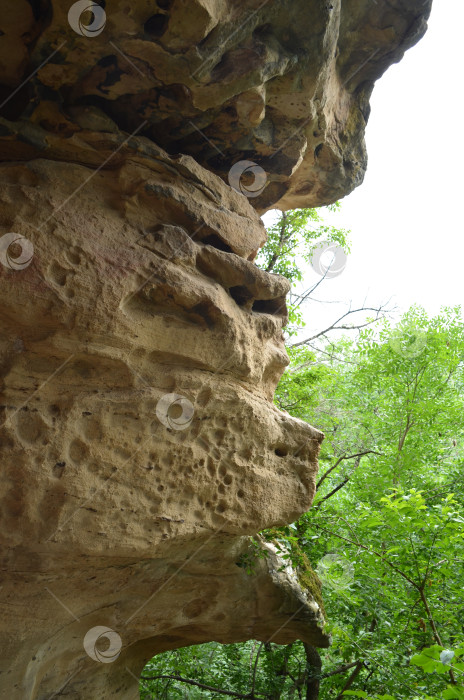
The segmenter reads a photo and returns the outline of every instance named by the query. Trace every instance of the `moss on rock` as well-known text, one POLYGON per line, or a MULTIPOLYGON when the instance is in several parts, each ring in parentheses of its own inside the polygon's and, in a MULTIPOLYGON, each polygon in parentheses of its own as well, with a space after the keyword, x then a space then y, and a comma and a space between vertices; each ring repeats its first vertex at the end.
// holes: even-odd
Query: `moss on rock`
MULTIPOLYGON (((291 564, 294 569, 301 588, 309 593, 319 606, 325 619, 325 609, 322 596, 321 581, 313 569, 307 556, 301 547, 294 541, 288 541, 287 545, 291 555, 291 564)), ((282 542, 282 531, 276 528, 271 528, 260 533, 266 541, 271 542, 277 547, 280 552, 283 549, 282 542)))

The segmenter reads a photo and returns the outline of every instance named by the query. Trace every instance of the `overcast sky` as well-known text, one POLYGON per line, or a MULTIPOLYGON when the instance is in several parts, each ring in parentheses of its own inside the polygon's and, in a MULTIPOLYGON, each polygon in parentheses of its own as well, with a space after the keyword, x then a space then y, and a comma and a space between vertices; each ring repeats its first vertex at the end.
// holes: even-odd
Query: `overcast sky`
MULTIPOLYGON (((331 223, 351 230, 352 248, 345 271, 338 277, 324 282, 318 298, 362 301, 368 293, 368 302, 380 302, 392 297, 397 306, 404 310, 414 303, 420 303, 431 313, 437 312, 441 305, 464 304, 464 214, 463 210, 464 126, 464 63, 463 52, 464 0, 435 0, 427 33, 419 43, 407 52, 401 62, 392 66, 376 84, 371 101, 372 108, 366 134, 369 162, 364 184, 340 202, 343 210, 331 217, 331 223)), ((308 306, 307 327, 321 329, 321 324, 336 313, 335 307, 308 306)), ((306 283, 320 278, 310 269, 306 283)))

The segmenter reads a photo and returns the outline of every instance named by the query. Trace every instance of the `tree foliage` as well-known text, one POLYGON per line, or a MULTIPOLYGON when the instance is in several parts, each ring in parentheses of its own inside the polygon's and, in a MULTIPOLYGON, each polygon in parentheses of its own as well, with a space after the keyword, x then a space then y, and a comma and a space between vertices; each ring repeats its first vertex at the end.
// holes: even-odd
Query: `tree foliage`
MULTIPOLYGON (((264 700, 287 698, 338 700, 346 696, 391 700, 464 699, 464 496, 463 473, 464 451, 464 327, 460 308, 446 308, 430 319, 421 307, 413 307, 395 324, 377 314, 376 322, 355 326, 357 337, 327 338, 317 347, 297 342, 289 350, 291 363, 276 392, 276 405, 325 432, 320 457, 320 469, 314 506, 294 524, 261 534, 280 546, 282 555, 296 568, 301 567, 303 554, 321 578, 332 646, 320 653, 300 642, 284 646, 253 641, 235 645, 205 644, 159 655, 146 667, 141 687, 141 698, 206 698, 235 697, 264 700)), ((295 281, 301 279, 300 260, 307 263, 307 250, 320 223, 311 210, 304 210, 274 224, 260 264, 295 281)), ((252 577, 254 549, 250 543, 250 558, 243 565, 252 577)), ((323 232, 345 246, 345 233, 323 232)))
MULTIPOLYGON (((287 328, 287 334, 291 336, 297 333, 299 329, 305 325, 303 318, 302 307, 311 297, 312 293, 318 284, 296 293, 296 285, 304 280, 305 272, 312 263, 315 246, 322 241, 336 244, 346 253, 350 251, 349 234, 346 230, 326 224, 318 210, 311 208, 306 208, 285 212, 280 212, 274 221, 267 228, 267 242, 258 254, 257 261, 258 266, 270 273, 282 275, 288 279, 292 285, 289 307, 289 324, 287 328)), ((338 203, 328 208, 333 211, 339 208, 338 203)))
MULTIPOLYGON (((326 608, 332 625, 333 647, 323 657, 336 663, 361 658, 364 665, 353 682, 365 692, 387 693, 399 698, 441 697, 447 686, 440 677, 426 678, 409 661, 414 652, 433 644, 452 649, 464 641, 462 620, 464 577, 464 498, 462 481, 464 392, 463 385, 464 329, 459 309, 447 309, 430 320, 421 308, 412 308, 395 327, 385 320, 377 333, 370 329, 363 331, 357 343, 345 339, 328 347, 325 356, 311 356, 307 349, 294 350, 292 367, 278 389, 277 404, 322 429, 326 435, 321 452, 318 488, 313 508, 296 523, 300 540, 314 565, 332 552, 342 572, 321 570, 326 608), (347 564, 354 568, 351 582, 345 587, 347 564)), ((334 676, 331 686, 342 692, 343 680, 334 676)))

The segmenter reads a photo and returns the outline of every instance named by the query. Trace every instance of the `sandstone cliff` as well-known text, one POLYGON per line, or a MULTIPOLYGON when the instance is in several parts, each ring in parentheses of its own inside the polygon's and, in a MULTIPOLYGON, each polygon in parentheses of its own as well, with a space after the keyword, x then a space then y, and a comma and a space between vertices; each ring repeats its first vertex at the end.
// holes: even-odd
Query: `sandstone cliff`
POLYGON ((329 644, 316 592, 302 590, 294 573, 282 570, 275 554, 256 560, 252 576, 240 564, 250 553, 250 536, 267 527, 290 522, 312 505, 321 433, 275 409, 272 394, 287 362, 282 333, 288 282, 259 270, 252 262, 266 235, 257 213, 271 207, 315 206, 336 200, 361 182, 367 164, 363 138, 373 81, 425 32, 429 0, 278 1, 169 0, 102 3, 86 13, 89 3, 7 0, 0 16, 0 374, 2 659, 0 693, 7 698, 138 698, 137 679, 146 661, 158 651, 210 640, 229 642, 254 638, 284 643, 300 638, 320 647, 329 644), (244 196, 229 186, 233 165, 248 160, 266 174, 255 196, 244 196), (112 644, 112 659, 96 643, 105 633, 112 644))

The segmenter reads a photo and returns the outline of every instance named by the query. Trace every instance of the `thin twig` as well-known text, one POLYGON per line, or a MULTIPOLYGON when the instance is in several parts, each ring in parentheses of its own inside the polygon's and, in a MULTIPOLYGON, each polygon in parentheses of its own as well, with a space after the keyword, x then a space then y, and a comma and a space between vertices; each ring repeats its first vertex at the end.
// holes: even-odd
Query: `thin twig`
POLYGON ((243 700, 267 700, 264 698, 259 698, 251 693, 245 694, 239 693, 234 691, 230 691, 206 685, 191 679, 187 679, 177 675, 167 675, 160 675, 147 677, 141 676, 141 680, 148 680, 169 679, 195 686, 203 689, 232 697, 239 698, 243 700))

